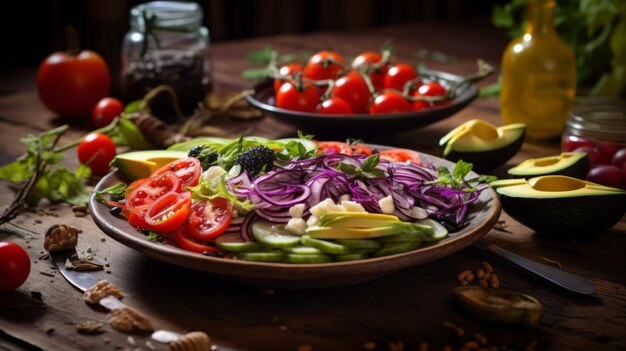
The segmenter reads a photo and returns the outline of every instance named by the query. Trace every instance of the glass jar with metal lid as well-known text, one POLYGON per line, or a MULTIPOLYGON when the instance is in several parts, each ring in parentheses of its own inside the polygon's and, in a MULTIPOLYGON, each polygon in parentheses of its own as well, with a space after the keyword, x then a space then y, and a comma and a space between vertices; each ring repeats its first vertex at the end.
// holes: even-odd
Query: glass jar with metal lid
POLYGON ((176 93, 182 110, 190 113, 204 97, 211 87, 211 74, 209 33, 207 28, 202 26, 203 10, 198 4, 189 2, 155 1, 132 7, 130 14, 130 31, 126 34, 123 44, 121 82, 123 93, 128 100, 141 99, 150 89, 163 84, 170 86, 176 93))
POLYGON ((578 98, 572 112, 567 122, 567 128, 562 137, 562 151, 583 151, 589 153, 592 165, 611 164, 612 158, 619 149, 626 148, 626 100, 615 97, 590 97, 586 98, 578 98))

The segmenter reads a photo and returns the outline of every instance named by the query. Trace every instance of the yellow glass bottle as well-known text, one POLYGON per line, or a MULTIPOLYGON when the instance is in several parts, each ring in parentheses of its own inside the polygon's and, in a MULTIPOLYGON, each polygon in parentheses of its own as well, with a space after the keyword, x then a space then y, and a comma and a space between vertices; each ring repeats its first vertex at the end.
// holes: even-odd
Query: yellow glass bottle
POLYGON ((524 33, 509 44, 504 52, 502 60, 500 103, 502 117, 505 123, 523 122, 527 124, 527 135, 532 138, 551 138, 561 135, 565 128, 565 123, 570 113, 575 94, 575 60, 572 50, 555 34, 554 15, 556 0, 529 0, 528 9, 528 19, 524 33))

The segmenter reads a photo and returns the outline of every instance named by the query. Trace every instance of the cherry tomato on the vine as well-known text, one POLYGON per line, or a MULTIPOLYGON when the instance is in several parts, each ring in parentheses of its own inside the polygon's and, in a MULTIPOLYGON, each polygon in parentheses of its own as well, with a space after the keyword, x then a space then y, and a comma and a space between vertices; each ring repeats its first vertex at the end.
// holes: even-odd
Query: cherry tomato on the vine
POLYGON ((280 88, 276 96, 276 107, 297 111, 306 112, 314 112, 318 103, 320 95, 318 90, 314 85, 307 83, 302 84, 302 89, 298 89, 296 86, 297 82, 285 82, 280 88))
POLYGON ((332 141, 326 141, 324 142, 317 142, 319 146, 318 151, 319 152, 324 152, 328 150, 334 150, 335 152, 344 154, 348 155, 352 155, 352 148, 347 143, 332 141))
POLYGON ((90 167, 93 173, 98 174, 105 174, 110 168, 109 164, 116 155, 116 150, 115 145, 111 139, 107 135, 100 133, 90 133, 80 143, 77 150, 79 161, 84 164, 90 167))
POLYGON ((407 64, 397 64, 390 67, 386 74, 384 78, 383 85, 384 89, 395 89, 401 91, 403 91, 405 84, 409 81, 414 79, 418 77, 417 73, 413 67, 407 64))
POLYGON ((336 97, 331 97, 320 104, 317 108, 317 112, 323 114, 353 114, 353 110, 351 106, 347 102, 340 98, 336 97))
POLYGON ((369 111, 370 114, 377 114, 396 113, 407 112, 411 110, 411 106, 407 100, 400 94, 392 91, 387 91, 377 96, 374 100, 370 106, 369 111))
POLYGON ((118 117, 124 110, 124 106, 117 98, 107 97, 100 100, 94 107, 92 111, 92 121, 96 127, 100 128, 105 126, 111 123, 115 117, 118 117))
MULTIPOLYGON (((449 93, 443 86, 436 82, 421 85, 413 95, 415 97, 427 96, 432 97, 441 96, 445 96, 449 93)), ((426 101, 422 101, 418 100, 413 102, 413 110, 417 111, 429 108, 433 106, 443 106, 451 104, 451 100, 446 100, 438 102, 432 103, 426 101)))
MULTIPOLYGON (((292 76, 297 72, 304 72, 304 68, 302 65, 294 63, 290 63, 279 68, 279 74, 282 76, 292 76)), ((280 88, 287 80, 283 79, 275 79, 274 82, 274 90, 276 94, 280 88)))
POLYGON ((385 74, 386 74, 389 68, 388 64, 379 64, 382 58, 380 54, 376 52, 364 52, 359 55, 353 60, 352 64, 352 68, 359 71, 362 71, 367 74, 370 78, 374 86, 377 91, 383 88, 385 74))
POLYGON ((7 291, 16 289, 24 283, 29 275, 31 266, 29 257, 26 251, 18 244, 10 242, 0 242, 0 291, 7 291))
POLYGON ((335 97, 337 97, 345 101, 351 106, 354 113, 365 113, 371 96, 371 93, 366 82, 358 73, 354 72, 347 75, 337 80, 331 94, 335 97))
POLYGON ((345 59, 340 55, 331 51, 322 51, 313 55, 309 60, 305 68, 305 76, 313 80, 337 79, 342 75, 345 69, 344 67, 345 59))

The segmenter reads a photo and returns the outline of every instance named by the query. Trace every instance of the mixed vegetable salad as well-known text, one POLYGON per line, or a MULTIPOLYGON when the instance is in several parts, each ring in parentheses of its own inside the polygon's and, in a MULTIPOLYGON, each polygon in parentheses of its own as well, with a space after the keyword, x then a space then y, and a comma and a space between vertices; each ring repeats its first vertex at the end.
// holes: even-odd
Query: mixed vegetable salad
POLYGON ((272 140, 256 137, 242 137, 237 140, 206 138, 175 145, 169 149, 188 151, 188 156, 164 165, 148 177, 135 180, 127 186, 119 184, 98 193, 99 198, 115 208, 113 214, 123 213, 132 225, 145 233, 148 239, 171 243, 183 249, 206 255, 264 262, 317 263, 365 259, 413 250, 426 243, 437 241, 463 226, 468 206, 478 199, 481 190, 475 187, 482 179, 464 180, 472 165, 459 161, 453 170, 422 163, 417 152, 404 149, 376 150, 362 143, 316 142, 301 134, 299 138, 272 140))

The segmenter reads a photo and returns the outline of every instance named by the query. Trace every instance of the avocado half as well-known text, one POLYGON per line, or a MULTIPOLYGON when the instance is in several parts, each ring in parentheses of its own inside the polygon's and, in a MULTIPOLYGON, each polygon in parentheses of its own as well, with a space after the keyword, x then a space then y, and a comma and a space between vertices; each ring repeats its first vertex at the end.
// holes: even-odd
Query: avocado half
POLYGON ((111 166, 117 167, 121 173, 131 181, 142 178, 149 177, 154 171, 172 161, 187 157, 187 151, 157 150, 150 150, 148 151, 141 151, 129 152, 117 155, 111 162, 111 166))
POLYGON ((526 125, 523 123, 515 123, 499 127, 478 119, 474 119, 464 123, 451 131, 438 141, 440 146, 445 146, 443 154, 444 158, 455 162, 461 159, 466 162, 471 162, 474 166, 474 170, 481 172, 495 168, 505 163, 515 155, 521 148, 526 130, 526 125))
POLYGON ((513 178, 530 178, 547 175, 562 175, 580 179, 585 179, 590 167, 590 163, 588 155, 583 152, 564 152, 557 156, 552 156, 540 158, 529 159, 508 170, 508 174, 513 178))
POLYGON ((499 195, 504 211, 516 220, 539 233, 556 237, 581 238, 606 231, 619 222, 626 212, 626 191, 560 175, 550 175, 528 179, 515 179, 499 180, 489 183, 499 195))

